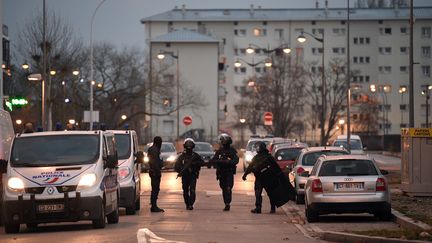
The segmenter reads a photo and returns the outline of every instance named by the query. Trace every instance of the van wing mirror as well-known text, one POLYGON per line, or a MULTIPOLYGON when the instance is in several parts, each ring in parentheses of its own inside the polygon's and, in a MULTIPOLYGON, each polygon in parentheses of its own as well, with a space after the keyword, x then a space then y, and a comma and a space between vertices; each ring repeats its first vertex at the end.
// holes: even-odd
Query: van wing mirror
POLYGON ((144 161, 144 153, 143 151, 139 151, 135 154, 136 158, 135 163, 143 163, 144 161))
POLYGON ((7 171, 7 167, 8 161, 3 159, 0 159, 0 173, 6 173, 7 171))

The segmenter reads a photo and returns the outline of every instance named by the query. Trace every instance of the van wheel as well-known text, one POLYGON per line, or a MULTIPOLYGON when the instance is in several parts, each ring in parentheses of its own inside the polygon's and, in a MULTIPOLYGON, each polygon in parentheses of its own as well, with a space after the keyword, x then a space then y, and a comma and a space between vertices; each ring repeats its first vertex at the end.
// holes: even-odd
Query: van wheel
POLYGON ((307 205, 305 211, 305 212, 307 220, 309 223, 316 222, 320 221, 319 220, 319 216, 318 213, 314 210, 310 208, 307 205))
POLYGON ((103 204, 101 204, 101 211, 98 219, 94 220, 92 220, 93 227, 96 228, 105 228, 105 208, 103 204))
POLYGON ((4 227, 5 233, 18 233, 20 228, 20 224, 9 224, 5 223, 4 227))
POLYGON ((117 201, 116 203, 115 210, 109 214, 107 216, 107 220, 109 224, 117 224, 119 221, 119 211, 118 202, 118 198, 117 196, 117 201))
POLYGON ((28 229, 33 230, 35 230, 37 228, 38 224, 36 223, 27 223, 26 225, 28 229))
POLYGON ((140 200, 140 196, 139 196, 135 204, 135 208, 136 210, 140 210, 140 203, 141 205, 140 200))

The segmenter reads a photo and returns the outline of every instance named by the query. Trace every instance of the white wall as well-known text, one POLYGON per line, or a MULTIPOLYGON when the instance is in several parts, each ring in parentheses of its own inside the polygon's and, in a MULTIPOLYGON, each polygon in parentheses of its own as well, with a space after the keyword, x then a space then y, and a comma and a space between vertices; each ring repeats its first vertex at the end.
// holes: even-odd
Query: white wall
MULTIPOLYGON (((180 108, 180 126, 179 135, 183 134, 186 130, 204 128, 206 137, 212 134, 215 138, 217 134, 217 83, 218 43, 171 43, 171 47, 166 47, 165 43, 152 43, 153 56, 153 60, 157 60, 156 55, 161 50, 172 52, 179 52, 179 61, 180 83, 184 82, 194 89, 201 91, 203 101, 199 107, 193 109, 189 108, 180 108), (182 123, 183 117, 189 115, 193 120, 192 124, 187 127, 182 123)), ((177 133, 177 113, 173 112, 170 116, 154 116, 152 122, 152 135, 162 135, 167 140, 174 139, 177 133), (174 127, 173 134, 164 134, 163 125, 163 121, 173 121, 174 127)), ((171 57, 167 56, 163 61, 170 65, 169 69, 164 72, 174 75, 174 82, 176 80, 176 61, 171 57)), ((175 108, 176 100, 176 88, 175 83, 173 87, 166 87, 173 90, 173 103, 175 108)), ((180 92, 180 97, 186 97, 190 94, 180 92)), ((153 106, 153 111, 163 111, 158 107, 153 106)), ((154 65, 153 71, 157 72, 159 65, 154 65)), ((154 96, 153 99, 158 98, 154 96)))

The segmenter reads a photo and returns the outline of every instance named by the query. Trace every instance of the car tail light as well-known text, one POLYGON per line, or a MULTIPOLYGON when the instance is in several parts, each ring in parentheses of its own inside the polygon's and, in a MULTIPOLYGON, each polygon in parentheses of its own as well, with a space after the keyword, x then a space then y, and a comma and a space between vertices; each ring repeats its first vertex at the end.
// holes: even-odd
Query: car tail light
POLYGON ((312 181, 311 190, 312 188, 312 192, 323 192, 322 184, 320 180, 321 179, 315 179, 312 181))
POLYGON ((386 191, 386 183, 384 178, 378 178, 376 182, 376 191, 386 191))
POLYGON ((304 168, 300 167, 296 169, 298 170, 296 171, 298 175, 299 174, 300 174, 304 172, 306 170, 304 168))

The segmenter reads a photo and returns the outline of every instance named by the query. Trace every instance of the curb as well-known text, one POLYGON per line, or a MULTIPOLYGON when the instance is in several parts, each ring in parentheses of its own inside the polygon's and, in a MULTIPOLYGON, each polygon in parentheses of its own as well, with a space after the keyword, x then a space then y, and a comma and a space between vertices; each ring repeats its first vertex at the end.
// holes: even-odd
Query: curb
POLYGON ((422 222, 416 221, 413 219, 406 216, 398 211, 394 209, 392 209, 392 214, 394 215, 394 219, 393 221, 398 224, 403 228, 406 228, 414 230, 423 231, 427 231, 432 230, 432 227, 422 222))
POLYGON ((418 241, 408 240, 393 238, 388 238, 372 236, 367 236, 355 234, 338 232, 330 231, 324 231, 320 233, 319 232, 320 239, 337 242, 352 242, 373 243, 393 243, 414 242, 422 242, 424 243, 426 241, 418 241))

